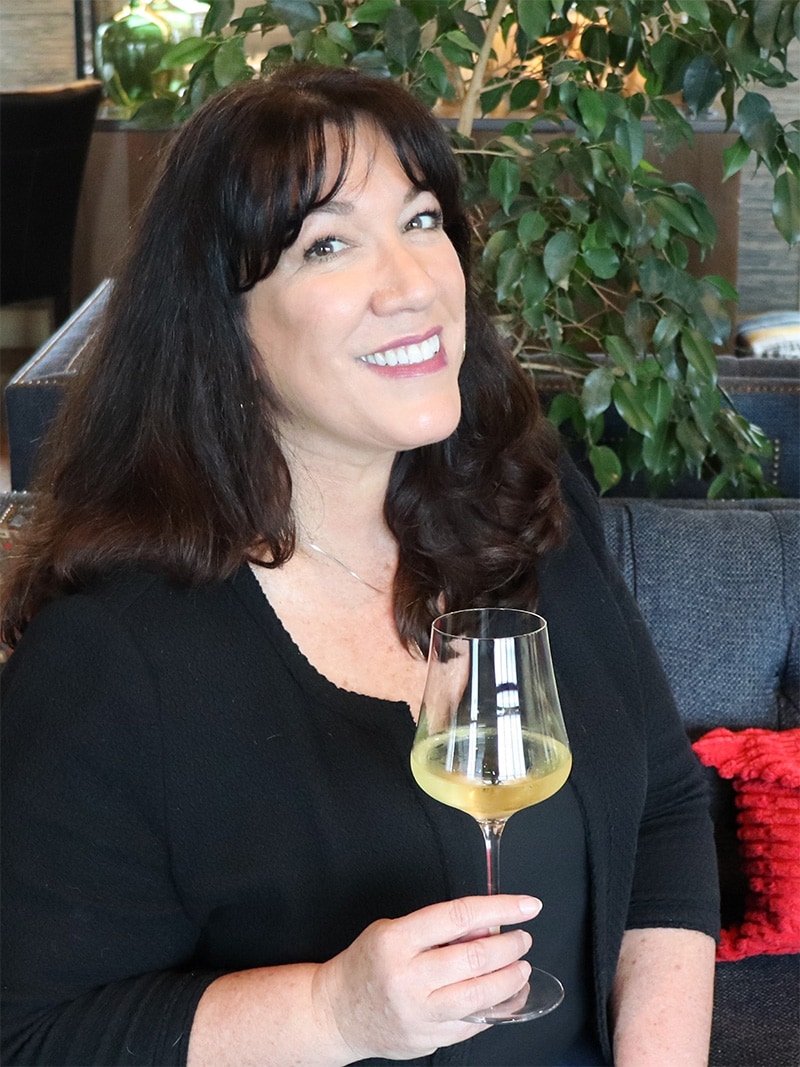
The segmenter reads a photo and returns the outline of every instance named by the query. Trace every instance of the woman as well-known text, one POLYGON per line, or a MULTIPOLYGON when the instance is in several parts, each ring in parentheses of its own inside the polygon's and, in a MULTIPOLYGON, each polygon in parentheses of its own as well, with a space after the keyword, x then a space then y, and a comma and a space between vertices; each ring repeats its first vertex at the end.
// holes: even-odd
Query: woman
POLYGON ((337 1064, 393 1061, 478 1064, 703 1064, 708 1044, 717 902, 711 833, 700 776, 640 619, 603 549, 595 499, 560 453, 530 387, 470 294, 468 235, 453 158, 437 122, 399 86, 342 70, 297 66, 219 94, 177 133, 49 452, 41 504, 4 589, 5 634, 19 642, 5 675, 5 1062, 75 1064, 337 1064), (544 805, 516 814, 504 836, 504 895, 484 896, 481 839, 471 819, 422 795, 407 769, 431 620, 444 609, 481 604, 536 607, 547 617, 575 766, 569 784, 544 805), (533 929, 536 963, 558 973, 568 993, 557 1012, 524 1026, 483 1026, 463 1018, 524 988, 533 929))

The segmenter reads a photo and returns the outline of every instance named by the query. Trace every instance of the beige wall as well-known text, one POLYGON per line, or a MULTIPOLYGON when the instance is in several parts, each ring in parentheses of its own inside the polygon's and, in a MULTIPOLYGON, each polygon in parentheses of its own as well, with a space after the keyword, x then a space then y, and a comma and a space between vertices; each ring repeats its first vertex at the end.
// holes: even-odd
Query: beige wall
POLYGON ((72 0, 4 0, 0 9, 0 89, 12 89, 70 81, 76 77, 74 18, 74 5, 72 0))

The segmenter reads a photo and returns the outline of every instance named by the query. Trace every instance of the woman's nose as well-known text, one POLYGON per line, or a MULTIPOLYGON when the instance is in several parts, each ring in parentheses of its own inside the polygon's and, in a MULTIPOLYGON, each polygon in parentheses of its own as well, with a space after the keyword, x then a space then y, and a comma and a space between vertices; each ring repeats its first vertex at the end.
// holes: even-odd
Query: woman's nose
POLYGON ((404 310, 422 310, 434 300, 437 292, 437 285, 432 275, 426 267, 423 251, 408 248, 401 239, 381 249, 379 254, 380 260, 373 291, 373 309, 376 314, 384 315, 404 310))

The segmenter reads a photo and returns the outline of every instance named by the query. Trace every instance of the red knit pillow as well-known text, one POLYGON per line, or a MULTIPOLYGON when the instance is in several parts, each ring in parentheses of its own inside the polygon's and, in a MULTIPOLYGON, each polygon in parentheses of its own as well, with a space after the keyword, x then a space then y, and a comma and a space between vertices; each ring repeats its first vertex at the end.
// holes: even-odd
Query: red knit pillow
POLYGON ((715 768, 722 778, 732 779, 737 808, 738 837, 748 889, 743 922, 722 931, 716 958, 726 961, 738 960, 748 956, 800 952, 800 729, 777 731, 753 728, 734 733, 723 727, 711 731, 694 743, 693 748, 703 764, 715 768))

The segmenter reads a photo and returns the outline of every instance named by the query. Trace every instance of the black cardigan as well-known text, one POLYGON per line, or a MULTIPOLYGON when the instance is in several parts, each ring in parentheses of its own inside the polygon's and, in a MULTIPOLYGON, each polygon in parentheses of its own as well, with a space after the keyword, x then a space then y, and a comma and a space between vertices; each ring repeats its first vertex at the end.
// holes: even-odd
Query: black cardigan
MULTIPOLYGON (((480 836, 466 817, 424 797, 407 770, 413 727, 408 707, 342 691, 315 672, 293 644, 245 566, 230 581, 196 590, 178 589, 143 571, 124 571, 90 591, 64 596, 38 614, 3 674, 4 1063, 183 1065, 195 1006, 207 985, 225 971, 266 964, 327 959, 345 946, 374 918, 403 914, 430 901, 483 890, 480 836)), ((574 760, 570 789, 583 820, 590 873, 589 903, 596 1028, 608 1057, 607 1004, 623 930, 660 925, 718 933, 716 862, 703 782, 639 613, 604 551, 596 501, 581 480, 567 476, 573 522, 569 542, 542 565, 539 611, 548 618, 555 666, 574 760)), ((504 871, 531 865, 531 892, 537 892, 535 840, 527 842, 523 831, 504 839, 504 871)), ((429 1062, 490 1064, 492 1039, 481 1035, 480 1054, 469 1043, 442 1051, 429 1062)), ((530 1046, 532 1064, 540 1022, 486 1032, 513 1031, 530 1046)))

